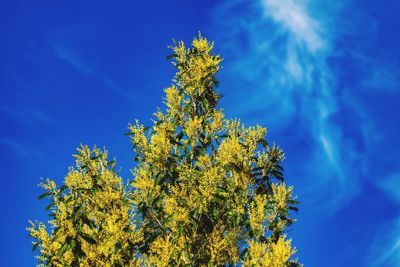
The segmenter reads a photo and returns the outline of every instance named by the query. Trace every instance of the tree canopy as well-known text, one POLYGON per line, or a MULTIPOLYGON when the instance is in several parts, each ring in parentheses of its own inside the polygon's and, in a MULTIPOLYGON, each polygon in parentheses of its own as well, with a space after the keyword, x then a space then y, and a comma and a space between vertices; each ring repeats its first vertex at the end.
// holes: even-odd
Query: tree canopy
POLYGON ((49 197, 51 201, 48 208, 51 218, 48 225, 31 222, 30 235, 35 239, 33 247, 39 250, 38 260, 40 264, 51 266, 221 266, 227 265, 258 266, 294 266, 299 264, 293 258, 296 251, 287 237, 287 229, 294 221, 290 211, 297 211, 297 202, 293 196, 293 188, 285 184, 281 163, 285 155, 280 148, 267 142, 266 136, 267 130, 261 126, 247 127, 238 119, 226 119, 223 110, 217 107, 221 96, 217 91, 218 83, 216 76, 220 69, 221 57, 213 52, 213 44, 199 34, 188 48, 183 42, 175 43, 170 47, 174 53, 168 57, 177 70, 171 86, 165 90, 165 109, 156 111, 152 127, 146 127, 137 121, 129 126, 129 136, 133 146, 135 164, 132 171, 133 177, 125 187, 115 168, 115 162, 108 160, 107 151, 81 146, 76 156, 76 168, 71 168, 62 186, 58 189, 52 179, 40 184, 46 191, 40 198, 49 197))

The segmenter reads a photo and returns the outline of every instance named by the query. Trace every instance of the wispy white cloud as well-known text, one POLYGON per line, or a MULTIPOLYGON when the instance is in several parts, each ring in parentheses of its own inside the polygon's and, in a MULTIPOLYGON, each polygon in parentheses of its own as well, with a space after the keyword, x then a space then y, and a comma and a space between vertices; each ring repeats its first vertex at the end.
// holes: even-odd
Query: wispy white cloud
POLYGON ((108 88, 120 96, 130 100, 134 100, 134 97, 126 90, 119 86, 117 82, 112 79, 106 74, 96 69, 89 64, 84 61, 76 52, 66 46, 53 41, 49 41, 51 45, 56 56, 61 60, 65 62, 69 65, 75 70, 79 73, 86 76, 92 76, 98 79, 108 88))
POLYGON ((306 1, 282 0, 262 0, 264 15, 267 19, 271 19, 280 25, 284 31, 290 32, 292 38, 296 39, 295 41, 303 45, 311 52, 315 52, 326 48, 326 44, 323 38, 323 31, 319 21, 310 15, 306 1))
MULTIPOLYGON (((399 193, 400 187, 400 172, 398 173, 394 173, 385 177, 381 177, 378 182, 378 185, 387 192, 389 196, 393 198, 393 200, 400 204, 400 191, 399 193)), ((400 229, 399 231, 399 239, 400 237, 400 229)), ((399 221, 399 227, 400 225, 400 219, 399 221)))
POLYGON ((368 262, 368 266, 373 267, 380 267, 384 266, 393 267, 399 266, 400 260, 400 217, 398 220, 387 225, 383 231, 377 231, 378 233, 375 240, 371 250, 371 254, 367 258, 368 262))
MULTIPOLYGON (((370 267, 378 267, 387 266, 392 267, 399 266, 400 262, 400 217, 395 221, 389 223, 383 227, 381 227, 375 236, 374 241, 371 247, 371 254, 369 258, 370 262, 370 267)), ((379 178, 378 184, 381 188, 385 190, 392 199, 400 205, 400 195, 399 191, 400 187, 400 172, 379 178)))
POLYGON ((399 81, 398 76, 394 74, 399 72, 399 71, 391 69, 394 67, 388 66, 380 66, 372 69, 371 73, 370 73, 369 77, 362 82, 362 86, 372 89, 377 90, 375 91, 383 90, 387 91, 392 92, 399 90, 399 81))
POLYGON ((52 46, 53 50, 59 59, 63 60, 64 61, 70 65, 76 70, 81 73, 85 75, 89 75, 94 74, 94 72, 92 68, 82 62, 82 60, 70 49, 66 47, 56 43, 53 43, 52 46))
POLYGON ((45 124, 52 124, 55 120, 51 117, 45 112, 33 107, 28 107, 24 106, 18 107, 14 105, 14 107, 7 106, 3 105, 4 106, 0 106, 0 113, 4 113, 13 118, 24 125, 29 126, 34 126, 38 124, 44 123, 45 124))
POLYGON ((0 140, 0 145, 4 145, 5 146, 15 153, 17 156, 22 157, 39 157, 43 156, 43 153, 39 150, 28 145, 22 143, 12 138, 3 138, 1 139, 0 140))

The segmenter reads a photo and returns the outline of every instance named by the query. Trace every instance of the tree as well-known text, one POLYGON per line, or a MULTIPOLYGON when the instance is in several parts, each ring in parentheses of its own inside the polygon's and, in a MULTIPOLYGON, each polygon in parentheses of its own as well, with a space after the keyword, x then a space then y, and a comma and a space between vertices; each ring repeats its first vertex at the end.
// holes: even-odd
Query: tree
POLYGON ((299 264, 292 258, 295 252, 286 236, 286 229, 295 221, 290 216, 290 211, 297 211, 297 202, 292 195, 293 187, 286 186, 281 165, 284 155, 280 147, 269 145, 266 139, 266 129, 260 126, 246 127, 239 119, 225 120, 223 110, 216 107, 221 97, 217 92, 218 83, 216 76, 220 68, 221 57, 213 53, 213 44, 200 35, 193 40, 192 47, 186 48, 182 41, 171 46, 173 54, 169 56, 177 70, 171 86, 165 90, 165 110, 156 112, 152 127, 146 127, 138 122, 129 126, 129 135, 133 145, 135 166, 132 171, 134 177, 128 190, 124 189, 121 181, 107 160, 106 154, 95 148, 93 158, 90 149, 83 147, 77 157, 78 170, 71 170, 62 189, 56 189, 53 182, 49 181, 42 186, 53 199, 51 233, 46 232, 44 224, 34 224, 30 229, 30 234, 37 240, 35 245, 40 247, 39 261, 51 265, 129 265, 170 266, 216 266, 241 264, 245 266, 294 266, 299 264))

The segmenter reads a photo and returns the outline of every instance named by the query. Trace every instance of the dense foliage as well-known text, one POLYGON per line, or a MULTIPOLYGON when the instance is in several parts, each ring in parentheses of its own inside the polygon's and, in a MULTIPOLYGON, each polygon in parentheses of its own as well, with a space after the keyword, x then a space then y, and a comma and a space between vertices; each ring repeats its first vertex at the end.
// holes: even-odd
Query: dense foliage
POLYGON ((34 246, 39 248, 39 262, 45 265, 102 266, 203 266, 240 265, 247 266, 279 266, 298 265, 292 258, 295 252, 284 230, 295 221, 290 217, 290 210, 297 210, 291 187, 285 185, 281 165, 284 155, 278 147, 269 145, 266 139, 266 129, 260 126, 246 127, 239 119, 230 120, 224 118, 223 110, 216 108, 220 97, 215 88, 219 85, 216 76, 220 68, 221 57, 212 53, 213 45, 201 36, 195 38, 190 48, 186 48, 183 42, 176 43, 172 46, 173 54, 169 56, 177 70, 173 83, 165 92, 166 110, 156 112, 152 127, 146 127, 138 122, 129 126, 129 134, 133 145, 135 166, 132 171, 134 178, 126 189, 114 169, 114 162, 107 161, 107 151, 91 150, 85 146, 80 148, 76 159, 77 167, 69 172, 62 187, 58 189, 51 179, 41 185, 51 200, 50 209, 52 218, 50 224, 51 230, 47 231, 43 223, 33 223, 29 230, 34 239, 34 246))

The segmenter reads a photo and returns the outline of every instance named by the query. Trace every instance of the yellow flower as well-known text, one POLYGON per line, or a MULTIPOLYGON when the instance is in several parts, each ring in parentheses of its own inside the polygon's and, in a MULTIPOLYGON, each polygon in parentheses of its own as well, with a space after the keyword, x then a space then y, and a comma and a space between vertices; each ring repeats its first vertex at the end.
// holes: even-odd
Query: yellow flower
POLYGON ((202 118, 197 116, 193 118, 190 118, 187 123, 186 129, 186 133, 189 139, 197 137, 197 136, 202 130, 202 118))
POLYGON ((247 257, 243 263, 244 266, 277 267, 284 267, 288 261, 294 254, 296 250, 291 248, 291 240, 285 240, 284 235, 278 239, 277 243, 272 243, 270 244, 262 243, 252 240, 249 241, 249 251, 247 257))
POLYGON ((245 152, 238 138, 239 137, 234 136, 223 140, 220 146, 219 145, 218 156, 218 161, 223 165, 232 164, 238 164, 242 162, 244 158, 245 152))
POLYGON ((257 236, 263 235, 265 230, 265 228, 263 224, 265 220, 265 208, 267 200, 266 196, 264 195, 256 195, 254 200, 250 205, 249 211, 250 219, 250 224, 251 228, 257 236))
POLYGON ((180 107, 182 100, 183 99, 181 94, 180 94, 178 89, 174 86, 168 87, 170 88, 165 89, 166 96, 166 100, 165 103, 169 109, 171 113, 171 115, 179 115, 180 107))
POLYGON ((286 183, 282 183, 278 185, 276 184, 271 184, 273 193, 270 197, 270 198, 276 205, 274 206, 278 209, 283 209, 287 208, 287 203, 292 197, 293 188, 292 186, 288 187, 284 184, 286 183))
POLYGON ((135 144, 143 150, 146 150, 148 143, 147 137, 145 135, 144 125, 140 124, 138 120, 136 120, 136 124, 134 125, 129 124, 128 129, 129 127, 129 129, 133 135, 132 140, 134 144, 135 144))
POLYGON ((171 265, 169 263, 174 251, 174 244, 172 244, 170 235, 168 235, 164 237, 159 237, 155 240, 153 242, 151 245, 150 250, 153 254, 149 257, 149 263, 158 267, 166 267, 171 265))

